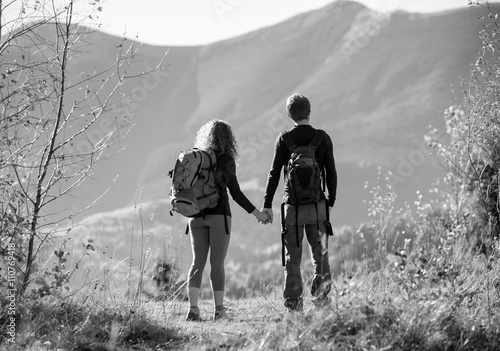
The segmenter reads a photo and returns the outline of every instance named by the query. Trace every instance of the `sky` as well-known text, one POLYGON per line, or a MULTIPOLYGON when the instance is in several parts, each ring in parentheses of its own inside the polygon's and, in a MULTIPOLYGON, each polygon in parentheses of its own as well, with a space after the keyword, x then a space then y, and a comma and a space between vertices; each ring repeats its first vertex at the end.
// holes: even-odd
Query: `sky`
MULTIPOLYGON (((263 27, 272 25, 304 12, 323 7, 336 0, 140 0, 107 0, 101 1, 103 9, 100 15, 101 29, 108 33, 122 35, 125 31, 130 38, 137 35, 139 40, 149 44, 158 45, 198 45, 210 43, 237 36, 263 27)), ((379 11, 387 11, 394 8, 410 12, 435 12, 468 6, 468 0, 359 0, 366 6, 379 11)))
MULTIPOLYGON (((79 6, 95 2, 102 9, 94 20, 101 24, 100 30, 121 37, 125 32, 127 37, 136 39, 147 44, 169 46, 179 46, 202 45, 241 35, 260 28, 273 25, 301 13, 321 8, 337 0, 139 0, 75 0, 79 6)), ((383 12, 398 10, 427 13, 448 10, 468 6, 469 0, 356 0, 371 9, 383 12)), ((8 9, 2 13, 2 23, 7 23, 9 19, 17 18, 22 3, 40 3, 34 0, 14 0, 8 3, 8 9)), ((84 9, 80 8, 79 13, 88 14, 88 6, 84 9)), ((67 4, 69 0, 53 0, 57 3, 67 4)))

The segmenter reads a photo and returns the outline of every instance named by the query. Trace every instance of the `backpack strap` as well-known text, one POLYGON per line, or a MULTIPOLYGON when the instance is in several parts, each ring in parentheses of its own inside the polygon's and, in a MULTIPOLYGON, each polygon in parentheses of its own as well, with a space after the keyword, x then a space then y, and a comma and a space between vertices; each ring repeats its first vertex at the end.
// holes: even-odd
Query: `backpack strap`
MULTIPOLYGON (((323 133, 319 132, 321 131, 317 129, 309 145, 315 150, 318 148, 321 143, 323 139, 323 133)), ((325 192, 326 190, 326 176, 325 169, 326 168, 322 167, 321 172, 322 187, 322 191, 325 192)))
POLYGON ((299 233, 298 218, 299 206, 297 203, 295 206, 295 218, 296 224, 295 222, 296 236, 297 246, 299 249, 301 245, 300 240, 299 233))
MULTIPOLYGON (((198 156, 197 152, 199 151, 201 160, 195 172, 195 174, 199 174, 201 175, 200 171, 201 171, 203 163, 203 157, 204 151, 197 148, 193 148, 192 150, 195 158, 198 158, 198 156)), ((190 186, 191 187, 197 179, 196 175, 192 180, 190 186)))
MULTIPOLYGON (((292 149, 296 147, 296 145, 291 136, 288 132, 286 132, 280 136, 291 154, 292 153, 292 149)), ((287 175, 287 166, 285 166, 284 168, 283 166, 283 171, 284 179, 286 179, 287 175)))
POLYGON ((330 222, 330 214, 328 201, 326 198, 325 202, 326 216, 326 221, 329 222, 330 222))
POLYGON ((320 130, 316 130, 314 135, 313 138, 309 144, 309 146, 316 150, 320 144, 323 138, 323 133, 320 132, 320 130))
MULTIPOLYGON (((316 130, 314 135, 309 145, 311 147, 315 150, 318 148, 321 143, 323 138, 323 134, 320 130, 316 130)), ((291 153, 291 151, 296 145, 291 136, 288 132, 281 135, 282 139, 285 144, 289 150, 291 153)))
POLYGON ((202 155, 202 159, 200 167, 203 165, 204 161, 204 157, 206 157, 207 158, 209 162, 209 166, 205 168, 201 168, 201 169, 210 170, 216 167, 216 165, 217 159, 215 155, 215 160, 210 153, 204 150, 200 150, 202 155))
POLYGON ((319 219, 318 208, 318 204, 317 202, 313 203, 315 204, 316 218, 316 224, 318 231, 319 229, 319 219))
POLYGON ((322 167, 321 171, 322 185, 322 191, 325 192, 326 190, 326 174, 325 167, 322 167))
MULTIPOLYGON (((226 235, 229 235, 230 234, 229 229, 228 223, 227 216, 228 215, 224 214, 224 220, 226 235)), ((223 206, 226 207, 226 205, 223 206)))
POLYGON ((293 148, 296 146, 296 145, 291 136, 290 133, 286 132, 287 133, 282 134, 282 139, 285 144, 291 153, 293 148))
POLYGON ((281 230, 282 228, 281 234, 282 254, 282 265, 284 268, 285 264, 285 254, 286 256, 285 247, 285 236, 287 232, 285 217, 285 213, 284 209, 285 205, 284 201, 281 205, 281 230))
POLYGON ((333 231, 330 220, 330 214, 328 200, 325 200, 326 214, 326 219, 325 223, 326 231, 328 236, 333 236, 333 231))

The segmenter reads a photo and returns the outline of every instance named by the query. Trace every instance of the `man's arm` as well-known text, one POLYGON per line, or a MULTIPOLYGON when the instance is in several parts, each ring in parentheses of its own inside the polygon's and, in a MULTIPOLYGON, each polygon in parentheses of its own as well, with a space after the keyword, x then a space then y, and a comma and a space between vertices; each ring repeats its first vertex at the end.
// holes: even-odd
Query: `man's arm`
POLYGON ((275 143, 274 155, 270 171, 268 176, 264 198, 263 211, 269 214, 272 222, 273 216, 272 209, 272 205, 273 199, 279 183, 281 171, 284 163, 281 149, 282 145, 281 140, 281 133, 277 139, 275 143))
POLYGON ((333 150, 333 144, 329 135, 326 133, 326 150, 324 158, 324 164, 326 173, 325 178, 326 176, 326 183, 328 191, 328 203, 330 207, 334 206, 336 200, 337 184, 337 175, 334 157, 333 150))

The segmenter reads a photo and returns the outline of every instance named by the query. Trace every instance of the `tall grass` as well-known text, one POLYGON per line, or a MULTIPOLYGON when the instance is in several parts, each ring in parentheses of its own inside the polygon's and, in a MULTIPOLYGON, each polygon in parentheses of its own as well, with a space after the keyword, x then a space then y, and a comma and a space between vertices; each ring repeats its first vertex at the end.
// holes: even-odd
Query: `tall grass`
MULTIPOLYGON (((209 345, 205 348, 199 343, 194 344, 200 349, 217 349, 221 347, 248 350, 500 350, 500 247, 498 241, 487 254, 475 249, 470 231, 473 227, 473 216, 464 215, 469 209, 452 194, 446 190, 433 201, 425 201, 422 194, 418 194, 413 207, 407 203, 403 209, 395 209, 392 195, 386 196, 377 185, 371 209, 376 220, 370 224, 370 234, 376 244, 376 253, 362 264, 349 263, 349 256, 340 252, 343 272, 336 277, 331 294, 332 302, 327 308, 315 309, 307 297, 304 313, 287 313, 278 301, 274 301, 275 319, 269 315, 270 306, 265 306, 267 321, 238 336, 237 341, 218 330, 211 342, 192 332, 209 345), (397 245, 398 228, 396 224, 401 218, 405 217, 405 226, 418 235, 397 245), (409 240, 414 241, 410 247, 409 240)), ((265 315, 260 308, 247 317, 248 324, 260 315, 265 315)), ((351 230, 349 242, 353 242, 353 234, 351 230)), ((237 302, 245 304, 247 300, 237 302)))
MULTIPOLYGON (((7 314, 2 312, 0 319, 0 344, 2 350, 113 350, 132 349, 149 350, 167 347, 185 340, 185 336, 180 333, 176 327, 165 323, 178 307, 176 303, 180 288, 168 298, 158 302, 150 297, 155 294, 146 288, 146 282, 151 282, 150 275, 153 264, 152 256, 155 252, 148 241, 151 234, 143 218, 142 208, 137 199, 130 234, 130 257, 121 259, 116 257, 114 252, 109 256, 107 246, 102 247, 99 239, 89 238, 83 246, 83 250, 76 260, 68 260, 70 254, 67 250, 65 237, 57 250, 47 258, 47 263, 55 258, 56 262, 53 269, 39 270, 37 279, 34 279, 29 290, 23 297, 16 300, 16 326, 15 343, 9 343, 6 326, 9 321, 7 314), (86 272, 87 277, 82 285, 75 284, 70 287, 69 282, 76 270, 86 272), (96 253, 102 254, 105 259, 103 266, 95 268, 92 258, 96 253), (127 269, 128 274, 116 274, 119 269, 127 269), (134 250, 139 255, 135 264, 133 258, 134 250), (140 223, 138 236, 135 224, 136 220, 140 223), (71 269, 65 269, 69 264, 71 269)), ((4 287, 0 287, 0 299, 3 312, 9 303, 4 287)), ((150 229, 155 214, 153 210, 148 219, 150 229)))
MULTIPOLYGON (((7 344, 3 328, 0 332, 3 348, 7 350, 165 350, 170 349, 195 350, 498 350, 500 346, 500 250, 498 243, 487 253, 475 250, 470 238, 472 216, 464 216, 467 205, 456 206, 458 199, 445 190, 436 200, 427 200, 419 193, 414 204, 395 209, 395 195, 385 193, 390 190, 379 183, 372 193, 371 209, 374 220, 358 232, 352 229, 336 232, 335 244, 331 246, 332 254, 339 256, 341 268, 333 283, 330 306, 315 309, 306 293, 304 312, 289 314, 282 305, 280 277, 275 276, 275 283, 265 283, 246 292, 247 299, 226 299, 231 322, 209 322, 213 309, 211 298, 205 296, 200 305, 205 323, 192 323, 183 321, 189 304, 178 296, 185 286, 181 284, 158 299, 155 293, 144 289, 151 267, 147 228, 140 205, 136 210, 141 223, 139 233, 131 233, 131 246, 139 248, 138 269, 133 268, 125 281, 113 274, 114 268, 103 272, 101 280, 92 279, 78 291, 59 289, 57 293, 28 295, 18 303, 21 323, 17 327, 16 345, 7 344), (413 232, 411 237, 402 231, 413 232)), ((312 271, 304 265, 304 285, 309 288, 312 271)), ((155 212, 149 216, 150 227, 155 212)), ((0 324, 4 326, 6 321, 3 315, 0 324)))

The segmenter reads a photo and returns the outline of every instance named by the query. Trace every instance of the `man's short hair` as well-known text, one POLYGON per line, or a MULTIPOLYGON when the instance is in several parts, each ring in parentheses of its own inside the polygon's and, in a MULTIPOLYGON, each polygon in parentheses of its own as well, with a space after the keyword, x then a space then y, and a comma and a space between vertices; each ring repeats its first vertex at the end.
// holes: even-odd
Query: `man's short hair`
POLYGON ((292 95, 287 99, 286 106, 288 115, 292 120, 297 121, 308 119, 311 113, 311 109, 310 102, 306 96, 296 93, 292 95))

